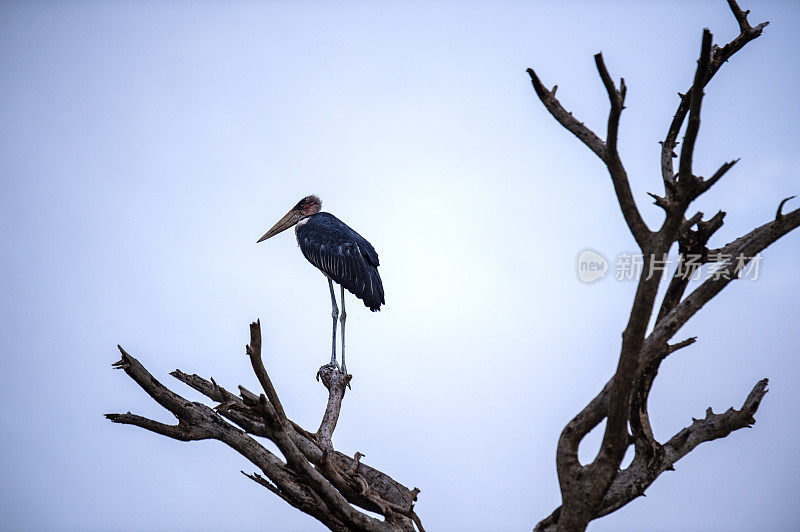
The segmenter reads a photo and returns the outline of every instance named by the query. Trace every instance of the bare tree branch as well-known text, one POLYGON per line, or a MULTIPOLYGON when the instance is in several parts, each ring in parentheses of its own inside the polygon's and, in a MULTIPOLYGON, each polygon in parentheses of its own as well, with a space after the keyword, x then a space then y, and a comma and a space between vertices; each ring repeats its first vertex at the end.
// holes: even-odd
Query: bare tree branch
MULTIPOLYGON (((212 379, 208 380, 176 370, 172 375, 213 400, 222 404, 216 408, 220 414, 238 425, 247 432, 256 436, 269 437, 270 433, 260 416, 254 413, 247 405, 257 405, 259 397, 241 387, 242 398, 238 397, 219 386, 212 379)), ((372 492, 395 508, 402 508, 405 513, 412 512, 419 489, 410 490, 387 475, 351 457, 329 448, 328 459, 332 461, 335 468, 340 471, 357 472, 368 484, 372 492)), ((303 429, 289 419, 294 430, 288 433, 297 447, 310 462, 319 467, 324 465, 322 445, 317 442, 318 436, 303 429)), ((361 498, 358 503, 352 502, 370 511, 379 512, 380 508, 367 499, 361 498)))
POLYGON ((725 163, 713 174, 711 178, 702 181, 700 188, 700 193, 704 193, 706 191, 724 176, 740 159, 736 159, 725 163))
POLYGON ((782 211, 785 204, 792 199, 796 197, 794 195, 783 199, 780 203, 776 211, 775 220, 779 223, 783 221, 783 215, 782 211))
POLYGON ((562 108, 553 91, 547 91, 531 69, 527 69, 537 94, 552 116, 593 150, 607 165, 624 218, 641 249, 647 271, 639 280, 628 322, 623 333, 617 369, 600 393, 562 430, 555 458, 563 504, 538 524, 536 530, 582 531, 591 520, 616 510, 640 494, 664 471, 702 442, 726 436, 732 431, 753 424, 753 416, 766 390, 766 379, 756 386, 739 412, 732 409, 721 415, 710 413, 662 445, 654 438, 647 406, 649 395, 662 361, 674 352, 695 343, 696 337, 673 344, 668 343, 684 323, 740 273, 758 253, 800 224, 798 210, 784 215, 780 204, 775 219, 721 249, 730 255, 720 260, 707 248, 710 237, 722 226, 725 214, 722 210, 706 221, 700 211, 687 219, 685 214, 691 202, 718 182, 739 160, 726 161, 708 180, 696 175, 692 166, 699 129, 704 88, 722 65, 748 42, 759 36, 767 22, 752 28, 736 2, 729 0, 729 5, 739 25, 740 34, 722 48, 714 46, 712 33, 705 28, 691 90, 684 93, 661 148, 661 167, 665 196, 650 194, 667 215, 660 229, 655 234, 644 225, 630 193, 629 181, 618 155, 617 142, 620 115, 624 105, 626 88, 623 79, 617 90, 600 54, 594 58, 610 102, 607 136, 604 142, 562 108), (653 268, 657 261, 662 261, 677 240, 680 261, 660 304, 652 333, 646 333, 654 311, 663 268, 653 268), (578 447, 583 438, 605 419, 606 425, 602 442, 594 460, 583 466, 578 459, 578 447), (691 277, 708 262, 721 262, 716 274, 684 298, 691 277), (677 134, 688 117, 680 155, 678 176, 673 171, 677 134), (632 444, 635 458, 625 471, 618 470, 625 453, 632 444))
POLYGON ((317 437, 320 444, 327 448, 331 446, 331 436, 337 424, 343 398, 352 376, 343 374, 335 368, 328 366, 322 366, 318 372, 317 377, 329 391, 329 399, 319 428, 317 432, 317 437))
POLYGON ((250 359, 254 371, 260 383, 276 413, 278 420, 282 423, 287 423, 286 415, 277 394, 265 369, 261 355, 261 340, 260 319, 256 322, 250 324, 250 331, 251 339, 250 344, 246 346, 246 352, 250 359))
POLYGON ((114 423, 134 425, 165 436, 182 441, 202 440, 211 438, 211 433, 199 427, 195 427, 181 421, 176 425, 167 425, 129 412, 124 414, 106 414, 105 417, 114 423))
POLYGON ((702 221, 702 213, 697 213, 699 216, 696 222, 694 217, 686 223, 678 240, 679 244, 679 261, 673 276, 665 294, 656 320, 657 324, 679 303, 690 281, 697 271, 707 260, 708 254, 707 243, 710 238, 722 225, 726 212, 720 211, 708 221, 702 221), (691 230, 692 225, 697 225, 697 230, 691 230))
POLYGON ((610 105, 610 110, 607 129, 606 145, 609 152, 616 151, 617 144, 618 130, 621 113, 624 108, 624 101, 627 89, 623 78, 620 82, 620 90, 617 89, 605 65, 603 58, 602 53, 597 53, 594 57, 597 70, 609 97, 610 105))
POLYGON ((529 68, 526 70, 531 79, 533 87, 537 95, 551 115, 566 129, 574 135, 580 140, 602 160, 604 160, 606 148, 604 142, 582 122, 575 118, 572 114, 564 108, 556 97, 557 84, 552 90, 547 90, 541 82, 533 69, 529 68))
POLYGON ((720 255, 726 257, 713 276, 705 281, 661 319, 648 338, 646 350, 651 358, 655 347, 669 340, 698 311, 732 281, 738 278, 745 266, 771 244, 800 225, 800 208, 763 225, 720 249, 720 255))
POLYGON ((706 28, 703 33, 700 55, 690 96, 690 104, 689 117, 682 147, 679 166, 679 180, 690 180, 694 178, 692 171, 692 162, 694 149, 700 124, 700 112, 703 96, 703 89, 711 57, 712 33, 706 28))
POLYGON ((625 505, 643 493, 663 471, 674 470, 674 464, 692 450, 702 443, 725 437, 732 432, 739 429, 752 426, 755 422, 754 415, 766 393, 767 379, 763 379, 757 383, 746 399, 740 410, 730 409, 722 414, 712 414, 710 407, 704 420, 694 420, 692 425, 682 430, 659 448, 660 452, 649 461, 635 461, 618 475, 604 499, 600 516, 609 514, 625 505))
MULTIPOLYGON (((636 497, 664 470, 670 469, 676 460, 692 450, 697 445, 682 448, 685 452, 676 458, 663 461, 661 471, 653 468, 651 461, 665 454, 666 448, 653 439, 646 408, 646 399, 661 361, 674 351, 692 344, 697 339, 691 338, 670 346, 665 343, 677 330, 667 336, 662 332, 674 317, 671 313, 659 322, 641 349, 645 355, 640 364, 630 401, 631 409, 629 422, 634 433, 632 441, 637 450, 632 466, 637 475, 619 473, 615 475, 602 503, 595 510, 595 519, 628 503, 631 498, 608 502, 607 497, 616 498, 615 493, 623 492, 636 497), (650 471, 649 476, 643 476, 645 471, 650 471), (646 467, 639 464, 651 464, 646 467)), ((579 486, 585 493, 591 483, 575 481, 596 473, 592 465, 581 466, 577 458, 578 445, 585 435, 607 417, 610 395, 614 382, 613 378, 587 407, 566 426, 559 440, 557 460, 561 493, 577 491, 579 486)), ((725 263, 719 279, 710 279, 689 296, 688 301, 698 292, 709 299, 727 285, 755 255, 782 236, 800 225, 800 208, 762 226, 736 241, 734 246, 729 245, 727 249, 733 257, 739 256, 740 260, 732 259, 725 263), (701 290, 705 285, 713 286, 717 291, 701 290)), ((721 224, 724 213, 719 213, 707 222, 701 222, 699 242, 703 245, 721 224)), ((760 390, 766 386, 766 381, 762 381, 751 394, 742 411, 754 413, 763 394, 760 390)), ((563 509, 559 509, 539 524, 536 530, 548 530, 557 524, 563 528, 563 509)), ((727 427, 731 424, 715 425, 720 419, 733 420, 736 429, 743 418, 739 416, 735 417, 729 411, 724 418, 711 417, 708 426, 727 427)), ((693 310, 692 314, 700 309, 691 303, 683 302, 675 306, 683 313, 693 310)), ((726 436, 730 431, 713 432, 715 438, 700 438, 697 443, 726 436)), ((699 430, 700 425, 694 425, 693 431, 699 430)), ((676 296, 679 300, 682 288, 676 296)))
MULTIPOLYGON (((732 408, 721 414, 714 414, 709 407, 703 420, 693 420, 692 425, 681 430, 666 443, 656 447, 656 452, 646 459, 644 455, 638 453, 632 462, 626 469, 619 472, 603 499, 597 517, 607 515, 621 508, 639 496, 643 496, 645 491, 663 472, 674 470, 674 464, 702 443, 725 437, 735 430, 752 426, 755 422, 754 416, 767 390, 768 379, 763 379, 756 384, 738 411, 732 408)), ((535 528, 535 532, 551 532, 556 530, 563 507, 559 507, 546 518, 539 522, 535 528)))
MULTIPOLYGON (((764 22, 752 28, 747 21, 747 13, 741 10, 735 0, 728 0, 728 4, 739 24, 740 34, 722 48, 717 47, 713 49, 713 53, 706 72, 706 76, 702 83, 702 87, 706 86, 717 72, 731 57, 748 43, 760 35, 769 22, 764 22)), ((675 177, 672 160, 675 156, 674 151, 677 145, 677 137, 688 112, 692 98, 692 87, 684 94, 679 93, 680 102, 668 130, 665 140, 661 142, 662 147, 661 156, 662 177, 668 197, 671 197, 671 191, 674 190, 675 177)))
POLYGON ((415 523, 421 531, 421 523, 413 508, 419 489, 410 490, 387 475, 362 463, 358 452, 356 460, 334 450, 330 440, 349 376, 341 376, 342 390, 329 390, 329 394, 341 394, 330 401, 325 413, 328 419, 323 437, 309 433, 287 418, 262 362, 260 325, 257 321, 250 326, 251 340, 247 348, 255 372, 267 395, 256 395, 240 387, 241 395, 237 397, 214 382, 176 370, 172 375, 220 404, 213 410, 206 405, 188 401, 163 386, 135 359, 120 348, 122 359, 114 365, 121 368, 155 400, 175 415, 179 421, 177 425, 168 425, 131 414, 106 414, 112 422, 135 425, 178 440, 217 439, 234 449, 260 469, 264 476, 258 473, 244 474, 271 491, 296 508, 318 519, 333 531, 398 531, 413 532, 415 523), (249 435, 268 438, 278 447, 286 462, 263 447, 249 435), (357 510, 355 506, 384 515, 382 521, 357 510))
POLYGON ((612 180, 617 198, 627 225, 642 251, 647 251, 651 245, 652 233, 643 220, 633 197, 627 175, 618 152, 618 135, 619 123, 625 100, 627 88, 623 77, 620 81, 620 89, 617 90, 605 65, 601 52, 594 56, 597 69, 609 97, 610 107, 607 130, 606 147, 604 162, 605 162, 612 180))
POLYGON ((607 130, 607 137, 605 142, 563 107, 555 96, 557 85, 551 91, 546 89, 532 68, 527 69, 536 94, 553 117, 566 129, 572 133, 596 154, 607 166, 625 221, 638 245, 644 252, 649 248, 652 233, 643 220, 631 192, 627 175, 618 153, 617 144, 619 121, 627 89, 623 79, 620 83, 620 90, 616 88, 608 72, 603 60, 602 54, 598 52, 595 56, 595 62, 610 101, 610 109, 607 130))

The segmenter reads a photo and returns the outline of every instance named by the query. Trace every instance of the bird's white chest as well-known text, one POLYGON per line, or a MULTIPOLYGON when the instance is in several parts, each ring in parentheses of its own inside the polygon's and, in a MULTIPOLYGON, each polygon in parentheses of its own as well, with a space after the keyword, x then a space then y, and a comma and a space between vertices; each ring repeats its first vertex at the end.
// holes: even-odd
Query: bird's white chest
POLYGON ((300 228, 308 222, 310 218, 304 218, 297 223, 295 227, 296 240, 297 240, 299 246, 299 232, 300 228))

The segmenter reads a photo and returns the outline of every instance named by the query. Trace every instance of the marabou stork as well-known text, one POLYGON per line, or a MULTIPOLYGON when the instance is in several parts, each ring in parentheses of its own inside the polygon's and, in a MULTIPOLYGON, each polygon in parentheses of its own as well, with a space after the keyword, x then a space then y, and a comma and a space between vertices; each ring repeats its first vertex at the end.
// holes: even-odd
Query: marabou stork
POLYGON ((379 311, 381 304, 385 303, 382 282, 378 272, 379 258, 373 246, 359 234, 332 214, 325 212, 320 212, 321 202, 317 196, 311 195, 300 200, 294 207, 256 242, 261 242, 295 225, 298 244, 305 258, 321 271, 327 277, 331 296, 333 324, 331 366, 336 367, 336 337, 337 317, 340 321, 342 345, 341 354, 342 361, 341 372, 346 374, 345 357, 345 323, 346 317, 344 293, 345 288, 361 300, 372 311, 379 311), (333 280, 341 286, 341 299, 342 311, 340 316, 334 292, 333 280))

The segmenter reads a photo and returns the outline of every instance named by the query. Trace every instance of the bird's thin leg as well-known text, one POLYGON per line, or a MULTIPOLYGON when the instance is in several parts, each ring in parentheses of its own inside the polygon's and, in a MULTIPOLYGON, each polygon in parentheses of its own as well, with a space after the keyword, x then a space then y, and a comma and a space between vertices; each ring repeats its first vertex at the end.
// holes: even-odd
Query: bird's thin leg
POLYGON ((341 286, 341 299, 342 311, 340 316, 341 330, 341 341, 342 343, 341 352, 342 361, 341 372, 346 375, 345 356, 345 322, 346 318, 345 301, 345 297, 344 288, 345 287, 341 286))
POLYGON ((337 366, 336 361, 336 337, 337 319, 339 315, 337 304, 335 298, 334 290, 332 281, 330 277, 328 277, 328 281, 330 290, 332 305, 332 311, 331 315, 333 320, 332 339, 332 352, 330 366, 337 366))

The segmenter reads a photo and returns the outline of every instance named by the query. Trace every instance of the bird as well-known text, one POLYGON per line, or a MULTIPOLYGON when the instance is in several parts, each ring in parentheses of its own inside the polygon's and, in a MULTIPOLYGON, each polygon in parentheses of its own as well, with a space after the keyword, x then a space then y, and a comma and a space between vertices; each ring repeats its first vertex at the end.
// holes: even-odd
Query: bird
POLYGON ((330 367, 339 368, 336 361, 336 334, 338 317, 341 328, 341 373, 347 374, 345 362, 345 288, 362 301, 372 312, 379 311, 385 300, 383 285, 378 271, 379 257, 373 246, 366 239, 335 216, 326 212, 320 212, 322 204, 318 196, 310 195, 303 198, 264 234, 256 243, 264 241, 294 226, 298 244, 305 258, 326 276, 330 291, 333 323, 330 367), (333 281, 340 285, 342 313, 339 314, 334 290, 333 281))

